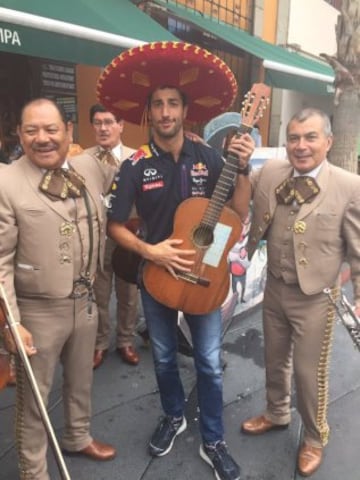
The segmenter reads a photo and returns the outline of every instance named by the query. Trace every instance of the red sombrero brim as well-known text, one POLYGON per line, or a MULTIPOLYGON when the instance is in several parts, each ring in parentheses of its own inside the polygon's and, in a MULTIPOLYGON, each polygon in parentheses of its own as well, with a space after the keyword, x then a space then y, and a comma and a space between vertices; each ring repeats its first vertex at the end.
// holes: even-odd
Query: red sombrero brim
POLYGON ((104 70, 99 78, 97 85, 97 96, 100 103, 106 108, 126 120, 141 125, 145 108, 149 94, 160 86, 173 86, 184 92, 188 100, 188 112, 187 119, 191 122, 204 122, 228 110, 235 99, 237 92, 237 82, 231 70, 220 58, 208 51, 195 45, 179 42, 155 42, 131 49, 122 53, 111 62, 104 70))

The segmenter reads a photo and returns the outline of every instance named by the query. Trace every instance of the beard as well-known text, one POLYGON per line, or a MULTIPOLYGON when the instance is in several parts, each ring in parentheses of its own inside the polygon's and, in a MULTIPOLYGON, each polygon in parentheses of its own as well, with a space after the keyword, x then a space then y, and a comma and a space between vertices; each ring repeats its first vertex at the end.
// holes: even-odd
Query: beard
POLYGON ((171 126, 167 126, 166 128, 163 127, 161 123, 156 123, 158 124, 153 125, 153 129, 157 136, 163 139, 171 139, 177 136, 178 134, 182 129, 182 121, 178 120, 174 122, 173 121, 171 126))

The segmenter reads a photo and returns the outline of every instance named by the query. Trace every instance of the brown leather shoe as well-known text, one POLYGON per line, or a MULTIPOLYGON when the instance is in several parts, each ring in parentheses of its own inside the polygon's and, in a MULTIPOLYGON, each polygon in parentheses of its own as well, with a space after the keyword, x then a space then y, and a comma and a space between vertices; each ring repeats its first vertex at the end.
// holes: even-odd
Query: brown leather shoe
POLYGON ((320 466, 322 462, 323 454, 323 449, 320 447, 314 447, 307 444, 304 442, 299 451, 298 456, 298 470, 300 474, 305 477, 311 476, 320 466))
POLYGON ((117 452, 115 448, 108 444, 103 443, 93 439, 89 445, 83 449, 79 451, 73 451, 63 450, 63 454, 70 456, 85 456, 93 460, 98 461, 106 461, 111 460, 115 457, 117 452))
POLYGON ((119 347, 118 346, 117 351, 124 362, 130 365, 138 365, 139 361, 139 356, 133 347, 134 346, 126 346, 124 347, 119 347))
POLYGON ((288 424, 280 425, 282 424, 275 424, 271 421, 267 419, 264 415, 259 415, 261 416, 256 416, 249 419, 242 423, 241 429, 244 433, 254 435, 260 435, 272 430, 280 430, 288 428, 288 424))
POLYGON ((103 350, 99 349, 95 349, 94 353, 93 362, 93 369, 96 369, 101 366, 102 362, 103 363, 108 352, 107 348, 103 350))

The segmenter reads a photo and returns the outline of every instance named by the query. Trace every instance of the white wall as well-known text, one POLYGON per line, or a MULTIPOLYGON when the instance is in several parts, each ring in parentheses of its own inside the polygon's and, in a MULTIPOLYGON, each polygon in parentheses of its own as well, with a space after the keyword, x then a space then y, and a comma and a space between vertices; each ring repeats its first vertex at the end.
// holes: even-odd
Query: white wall
MULTIPOLYGON (((323 0, 290 0, 289 22, 287 43, 299 44, 302 51, 317 56, 323 52, 332 55, 336 54, 336 40, 335 27, 339 13, 336 9, 323 0)), ((285 132, 287 124, 292 115, 302 108, 307 107, 313 107, 322 109, 331 116, 333 109, 333 96, 315 96, 289 90, 281 90, 280 123, 278 141, 279 146, 284 145, 286 138, 285 132)))
POLYGON ((339 13, 336 9, 323 0, 291 0, 288 35, 288 43, 299 44, 302 50, 318 56, 322 52, 331 55, 335 55, 337 50, 336 41, 335 27, 339 13))

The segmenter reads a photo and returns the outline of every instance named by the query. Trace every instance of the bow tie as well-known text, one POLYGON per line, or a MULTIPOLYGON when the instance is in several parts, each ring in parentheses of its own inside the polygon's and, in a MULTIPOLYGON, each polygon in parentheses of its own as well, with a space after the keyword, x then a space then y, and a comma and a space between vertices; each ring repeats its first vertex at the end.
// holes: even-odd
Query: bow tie
POLYGON ((311 177, 307 176, 290 177, 284 181, 276 187, 275 192, 278 203, 289 205, 295 201, 300 205, 306 202, 309 204, 320 191, 320 189, 315 179, 311 177))
POLYGON ((117 162, 113 154, 110 150, 99 150, 97 154, 97 157, 102 163, 107 164, 111 166, 117 166, 117 162))
POLYGON ((60 199, 82 197, 82 190, 85 184, 85 179, 70 166, 69 169, 59 168, 46 171, 40 183, 39 188, 46 195, 53 201, 60 199))

